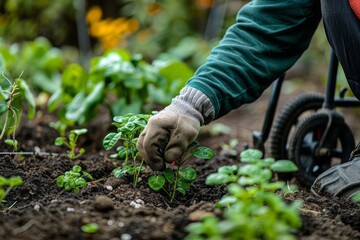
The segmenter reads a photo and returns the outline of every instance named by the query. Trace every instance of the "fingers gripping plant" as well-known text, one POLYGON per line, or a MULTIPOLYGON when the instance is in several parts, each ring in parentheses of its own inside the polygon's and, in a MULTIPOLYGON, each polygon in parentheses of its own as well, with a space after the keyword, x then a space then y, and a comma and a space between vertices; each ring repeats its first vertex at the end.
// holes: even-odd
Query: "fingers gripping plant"
POLYGON ((151 115, 141 114, 126 114, 126 115, 114 117, 113 125, 117 128, 117 132, 112 132, 106 135, 103 141, 103 145, 106 150, 112 149, 118 142, 122 142, 122 146, 117 147, 117 151, 116 154, 110 155, 124 161, 121 167, 114 169, 114 177, 120 178, 128 174, 133 176, 133 184, 135 188, 137 184, 139 179, 140 172, 144 170, 144 160, 142 157, 139 164, 137 161, 138 156, 139 158, 139 154, 136 147, 136 143, 139 136, 145 127, 151 115), (132 161, 130 164, 130 159, 132 161))
POLYGON ((174 201, 177 192, 178 192, 184 195, 186 194, 186 190, 190 188, 192 182, 197 179, 197 173, 195 169, 191 167, 182 168, 181 166, 192 156, 207 160, 212 158, 214 156, 214 152, 209 148, 201 146, 199 147, 197 141, 194 141, 188 148, 181 159, 177 162, 173 161, 173 165, 176 165, 175 169, 170 167, 166 168, 163 174, 159 174, 151 176, 148 180, 149 187, 156 191, 162 190, 168 195, 170 203, 174 201))
POLYGON ((293 162, 286 160, 282 160, 276 161, 272 158, 261 159, 262 153, 257 150, 250 149, 240 153, 241 161, 246 165, 240 165, 224 166, 218 169, 218 172, 209 175, 206 180, 206 184, 211 185, 215 185, 228 184, 228 194, 223 197, 215 206, 223 210, 222 214, 222 218, 215 216, 204 218, 202 222, 194 223, 190 224, 186 229, 189 233, 186 240, 199 239, 237 239, 241 240, 250 239, 283 239, 290 240, 296 238, 291 234, 301 226, 301 220, 299 214, 301 203, 296 201, 288 206, 279 194, 279 191, 289 191, 284 182, 277 181, 272 183, 273 172, 292 172, 298 170, 293 162))

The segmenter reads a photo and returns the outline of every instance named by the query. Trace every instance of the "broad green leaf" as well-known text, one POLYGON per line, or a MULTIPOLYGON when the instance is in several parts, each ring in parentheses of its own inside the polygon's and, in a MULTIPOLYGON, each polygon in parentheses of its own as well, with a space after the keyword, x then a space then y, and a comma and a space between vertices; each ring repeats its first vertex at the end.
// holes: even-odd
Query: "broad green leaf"
POLYGON ((129 173, 129 168, 127 168, 123 167, 125 168, 117 168, 113 170, 113 173, 116 178, 122 178, 125 174, 129 173))
POLYGON ((242 162, 245 162, 252 163, 256 162, 262 158, 263 154, 260 150, 254 149, 248 149, 246 150, 241 152, 240 157, 242 162))
POLYGON ((220 173, 213 173, 209 175, 208 175, 206 179, 205 184, 210 185, 220 185, 225 184, 229 182, 229 178, 228 174, 220 173))
POLYGON ((289 160, 278 160, 273 164, 271 165, 271 169, 276 172, 282 172, 280 173, 290 172, 294 172, 298 171, 298 166, 297 168, 296 164, 289 160))
POLYGON ((122 133, 120 132, 116 133, 110 133, 105 136, 103 140, 103 145, 105 149, 105 150, 109 150, 114 147, 117 142, 121 139, 122 133))
POLYGON ((181 188, 186 189, 190 188, 191 184, 190 182, 185 180, 181 178, 180 178, 177 183, 177 187, 181 188))
POLYGON ((64 176, 62 175, 58 177, 57 176, 56 182, 58 187, 63 187, 64 185, 64 176))
POLYGON ((237 171, 239 167, 236 165, 232 165, 230 166, 223 166, 218 169, 218 173, 221 173, 230 175, 232 174, 236 174, 237 171))
POLYGON ((80 173, 82 169, 81 166, 77 165, 75 165, 74 167, 73 165, 72 171, 76 173, 80 173))
POLYGON ((12 176, 14 177, 10 177, 8 180, 9 182, 9 186, 12 187, 19 186, 23 184, 23 181, 21 177, 17 176, 12 176))
POLYGON ((55 140, 55 144, 56 146, 60 146, 64 144, 65 140, 65 138, 63 137, 57 137, 55 140))
POLYGON ((73 130, 76 135, 82 135, 88 132, 88 130, 84 128, 80 129, 77 129, 73 130))
POLYGON ((215 154, 214 153, 210 148, 206 147, 199 147, 196 149, 191 153, 192 155, 202 159, 208 159, 206 160, 213 158, 215 154))
POLYGON ((172 169, 166 168, 164 171, 164 176, 169 183, 173 183, 175 178, 174 173, 172 169))
POLYGON ((163 176, 159 175, 155 175, 151 176, 148 180, 148 183, 151 189, 155 190, 156 191, 160 190, 165 184, 165 178, 163 176))
POLYGON ((178 187, 179 188, 175 189, 183 195, 187 194, 186 193, 185 189, 178 187))
POLYGON ((191 167, 188 167, 184 169, 180 169, 179 173, 180 177, 186 181, 191 182, 195 180, 196 180, 197 176, 197 173, 195 169, 191 167))

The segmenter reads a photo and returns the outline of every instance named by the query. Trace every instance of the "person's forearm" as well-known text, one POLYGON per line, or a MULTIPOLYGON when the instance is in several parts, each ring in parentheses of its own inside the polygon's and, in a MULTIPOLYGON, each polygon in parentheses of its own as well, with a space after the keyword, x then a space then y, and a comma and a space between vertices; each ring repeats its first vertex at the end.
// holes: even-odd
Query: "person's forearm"
POLYGON ((320 20, 320 10, 317 1, 279 1, 259 0, 246 5, 238 12, 237 22, 229 29, 220 43, 212 52, 205 64, 198 69, 186 85, 197 89, 209 97, 215 110, 215 119, 220 117, 243 104, 255 101, 273 81, 293 65, 307 48, 320 20))

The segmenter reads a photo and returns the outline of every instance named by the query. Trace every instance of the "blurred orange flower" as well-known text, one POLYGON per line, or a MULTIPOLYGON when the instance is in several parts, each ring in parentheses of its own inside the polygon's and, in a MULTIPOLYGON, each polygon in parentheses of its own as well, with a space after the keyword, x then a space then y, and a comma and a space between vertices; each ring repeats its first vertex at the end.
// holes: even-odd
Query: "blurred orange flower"
POLYGON ((102 11, 100 7, 98 6, 95 6, 91 7, 88 11, 86 16, 86 20, 88 23, 92 23, 96 22, 100 20, 102 16, 102 11))

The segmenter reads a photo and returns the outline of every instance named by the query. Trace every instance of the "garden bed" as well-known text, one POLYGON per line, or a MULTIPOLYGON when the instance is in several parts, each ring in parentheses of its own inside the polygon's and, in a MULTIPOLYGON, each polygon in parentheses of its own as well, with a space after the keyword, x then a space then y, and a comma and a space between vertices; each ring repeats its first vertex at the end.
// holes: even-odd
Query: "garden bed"
MULTIPOLYGON (((131 179, 115 179, 111 173, 117 162, 109 157, 109 152, 102 150, 101 141, 110 127, 110 122, 89 126, 89 134, 79 144, 88 151, 80 159, 71 161, 66 157, 64 148, 53 146, 58 133, 45 122, 25 122, 18 132, 18 139, 21 144, 21 150, 33 151, 39 148, 43 152, 55 153, 51 155, 0 155, 0 175, 7 177, 12 176, 20 176, 24 181, 23 185, 11 191, 0 213, 0 239, 8 240, 33 239, 155 239, 182 239, 186 236, 185 227, 190 223, 198 220, 206 214, 216 212, 214 205, 226 192, 225 187, 216 187, 204 185, 206 177, 217 170, 220 166, 240 163, 237 157, 229 157, 222 153, 219 143, 226 141, 233 137, 240 139, 241 144, 250 144, 249 139, 251 130, 259 129, 262 120, 256 114, 250 115, 251 109, 245 107, 220 120, 236 129, 231 135, 224 135, 211 138, 205 130, 200 137, 200 143, 211 147, 216 151, 216 157, 210 160, 195 159, 191 164, 197 171, 199 176, 185 196, 179 196, 175 202, 169 203, 166 197, 148 188, 146 180, 153 171, 146 169, 141 176, 141 180, 137 188, 132 188, 131 179), (94 181, 79 193, 67 192, 56 186, 56 178, 77 164, 94 177, 94 181), (99 231, 91 234, 83 232, 80 227, 89 223, 98 223, 99 231), (138 204, 136 209, 134 202, 138 204)), ((298 239, 360 239, 360 210, 359 205, 342 199, 325 197, 317 198, 311 195, 307 189, 300 188, 297 192, 285 196, 287 201, 300 200, 304 202, 301 211, 303 226, 296 235, 298 239)))

